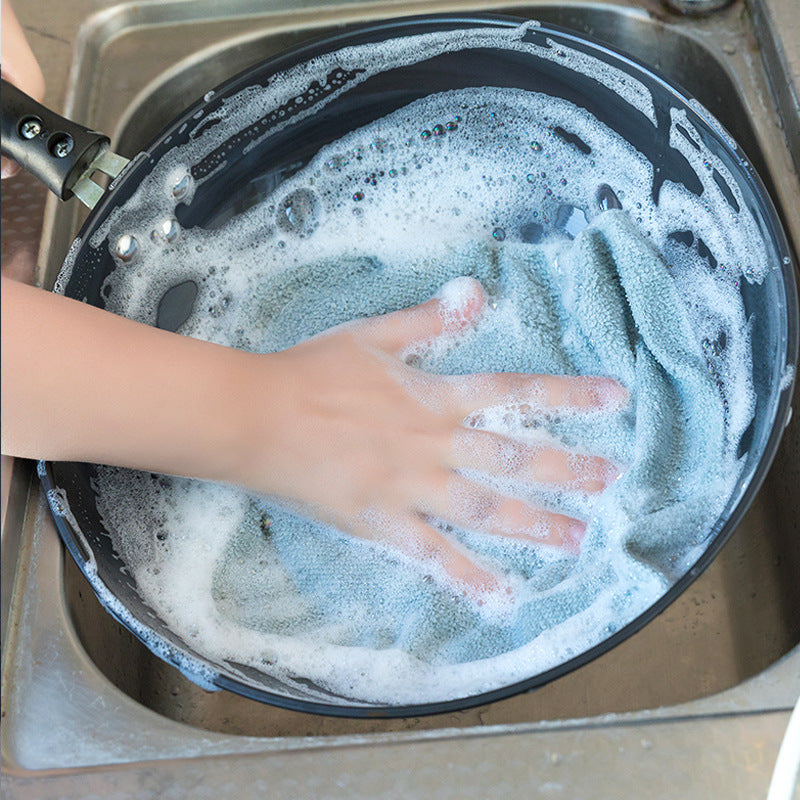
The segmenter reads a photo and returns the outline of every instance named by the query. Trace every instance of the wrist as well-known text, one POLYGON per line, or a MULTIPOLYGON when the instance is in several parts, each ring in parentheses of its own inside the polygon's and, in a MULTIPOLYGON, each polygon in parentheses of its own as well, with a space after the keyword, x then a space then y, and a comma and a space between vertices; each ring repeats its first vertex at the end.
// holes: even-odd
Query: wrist
POLYGON ((253 354, 240 351, 231 351, 225 361, 220 392, 212 401, 207 413, 214 432, 203 440, 204 446, 210 446, 213 452, 209 454, 213 474, 204 477, 241 486, 266 494, 281 494, 286 490, 281 481, 286 446, 291 446, 291 434, 287 433, 293 417, 291 382, 283 373, 280 354, 253 354))

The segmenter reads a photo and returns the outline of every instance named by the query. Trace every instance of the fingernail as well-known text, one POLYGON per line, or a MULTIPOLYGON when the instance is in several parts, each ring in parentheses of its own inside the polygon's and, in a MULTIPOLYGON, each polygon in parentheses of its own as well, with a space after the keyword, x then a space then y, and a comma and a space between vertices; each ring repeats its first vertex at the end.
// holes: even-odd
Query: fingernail
POLYGON ((593 459, 582 474, 580 471, 575 471, 583 491, 589 494, 595 494, 603 491, 619 479, 621 472, 615 464, 601 459, 595 460, 593 459))
POLYGON ((471 300, 475 298, 478 293, 483 294, 481 283, 474 278, 466 276, 462 276, 450 280, 440 287, 440 289, 435 293, 434 298, 439 300, 448 307, 453 308, 459 308, 465 305, 471 300))
POLYGON ((479 281, 467 276, 453 279, 444 284, 434 296, 440 303, 440 310, 444 317, 445 329, 453 328, 457 331, 476 322, 483 310, 486 299, 486 295, 479 281))
POLYGON ((601 406, 604 410, 616 410, 621 409, 627 406, 630 400, 630 394, 626 388, 621 384, 612 380, 608 380, 602 382, 598 388, 598 395, 600 400, 601 406))
POLYGON ((491 588, 483 587, 473 594, 466 596, 467 601, 473 604, 474 609, 488 618, 498 621, 508 617, 513 612, 516 605, 516 595, 512 586, 505 581, 502 580, 491 588))
POLYGON ((0 177, 4 180, 17 174, 19 170, 18 164, 10 159, 3 157, 0 160, 0 177))
POLYGON ((622 470, 616 465, 610 462, 606 462, 605 468, 603 469, 601 477, 606 487, 607 487, 616 482, 622 476, 622 470))
POLYGON ((581 551, 581 544, 585 536, 586 531, 586 527, 585 523, 576 520, 569 525, 566 538, 564 544, 564 549, 571 553, 578 555, 581 551))

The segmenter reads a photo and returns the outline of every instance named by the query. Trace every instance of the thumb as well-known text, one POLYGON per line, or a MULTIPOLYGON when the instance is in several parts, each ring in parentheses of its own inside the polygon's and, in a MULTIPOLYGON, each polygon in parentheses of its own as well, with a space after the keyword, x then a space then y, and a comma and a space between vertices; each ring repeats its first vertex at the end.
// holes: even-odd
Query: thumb
POLYGON ((365 321, 363 334, 373 345, 396 356, 407 357, 428 349, 449 346, 453 340, 473 327, 481 316, 486 303, 486 295, 479 281, 470 277, 459 277, 448 282, 428 301, 419 305, 365 321))
POLYGON ((0 178, 3 180, 15 176, 19 171, 19 165, 11 159, 4 156, 0 156, 0 178))

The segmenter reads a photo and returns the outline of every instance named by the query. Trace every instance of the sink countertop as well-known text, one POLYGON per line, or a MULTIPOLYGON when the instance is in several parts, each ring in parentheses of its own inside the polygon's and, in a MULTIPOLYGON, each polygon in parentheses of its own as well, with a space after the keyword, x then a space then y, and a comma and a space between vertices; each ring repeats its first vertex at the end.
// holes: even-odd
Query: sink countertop
MULTIPOLYGON (((583 720, 494 727, 466 737, 461 731, 407 742, 353 737, 349 745, 288 750, 274 747, 258 752, 208 756, 202 759, 163 759, 77 770, 65 769, 34 774, 3 769, 3 797, 22 798, 79 797, 83 798, 246 797, 290 798, 495 797, 529 796, 552 797, 639 797, 647 785, 647 795, 661 797, 764 797, 790 712, 786 701, 800 690, 800 645, 766 672, 720 695, 669 709, 583 720)), ((70 86, 70 67, 82 21, 117 4, 112 0, 76 0, 62 4, 17 0, 14 6, 47 79, 46 104, 63 110, 70 86)), ((754 19, 780 33, 774 52, 765 53, 787 135, 800 143, 800 16, 796 0, 752 0, 754 19)), ((22 176, 3 185, 2 267, 23 277, 34 275, 45 209, 45 192, 30 179, 22 176)), ((6 519, 8 488, 30 476, 29 466, 4 460, 2 480, 4 580, 10 567, 6 538, 17 535, 17 525, 6 519)), ((306 4, 301 0, 253 0, 251 12, 260 14, 306 4)), ((173 0, 161 4, 178 15, 182 4, 207 0, 173 0)), ((656 2, 641 3, 657 15, 663 12, 656 2)), ((800 154, 795 147, 792 157, 800 169, 800 154)), ((321 1, 314 5, 334 5, 338 0, 321 1)))

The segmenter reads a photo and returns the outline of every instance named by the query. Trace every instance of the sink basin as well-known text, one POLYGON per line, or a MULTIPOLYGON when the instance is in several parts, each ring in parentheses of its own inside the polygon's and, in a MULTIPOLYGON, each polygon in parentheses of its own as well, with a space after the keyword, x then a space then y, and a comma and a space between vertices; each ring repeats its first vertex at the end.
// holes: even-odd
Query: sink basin
MULTIPOLYGON (((11 619, 5 636, 3 762, 21 771, 62 767, 63 753, 43 751, 42 740, 69 749, 71 734, 51 731, 37 741, 21 692, 61 659, 87 685, 82 704, 123 714, 125 740, 115 743, 110 728, 104 741, 73 751, 72 767, 149 759, 262 751, 270 740, 289 748, 346 742, 379 743, 402 737, 475 735, 487 726, 519 726, 519 732, 539 723, 650 711, 641 720, 655 718, 680 705, 679 717, 704 714, 716 706, 692 703, 744 685, 782 659, 800 643, 800 538, 796 531, 800 515, 800 422, 794 417, 759 496, 715 562, 668 609, 633 637, 589 664, 533 692, 470 710, 424 718, 385 720, 329 718, 274 708, 225 692, 206 692, 155 656, 102 609, 79 570, 59 546, 34 482, 25 512, 5 517, 18 520, 22 537, 11 619), (140 725, 153 732, 153 742, 134 741, 131 732, 140 725)), ((321 36, 348 23, 412 13, 415 7, 376 3, 266 12, 232 2, 213 12, 204 4, 168 4, 160 6, 123 6, 92 21, 81 38, 69 100, 71 115, 112 135, 115 151, 131 158, 184 107, 236 72, 309 38, 321 36)), ((796 253, 800 245, 800 185, 760 68, 753 58, 752 29, 739 4, 713 19, 693 21, 663 16, 657 5, 534 0, 525 4, 425 3, 423 12, 491 10, 571 28, 632 54, 683 86, 717 117, 744 149, 772 196, 796 253)), ((42 282, 50 286, 84 214, 79 208, 52 203, 45 225, 42 282)), ((9 503, 24 506, 30 467, 18 462, 9 503)), ((763 707, 786 708, 787 698, 800 690, 791 680, 789 688, 770 694, 763 707)))

